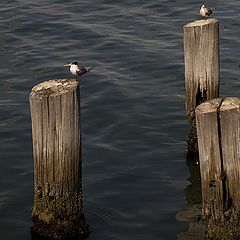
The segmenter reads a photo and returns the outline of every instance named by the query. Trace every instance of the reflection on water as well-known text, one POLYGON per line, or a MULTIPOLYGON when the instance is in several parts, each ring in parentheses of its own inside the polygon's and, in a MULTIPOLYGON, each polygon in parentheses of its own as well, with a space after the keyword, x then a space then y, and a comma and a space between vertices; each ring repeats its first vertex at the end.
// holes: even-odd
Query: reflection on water
POLYGON ((189 180, 190 184, 186 187, 185 191, 186 199, 187 203, 184 209, 180 210, 176 215, 176 220, 181 221, 188 222, 189 225, 187 231, 178 234, 177 239, 181 240, 185 239, 194 240, 200 239, 204 239, 205 234, 207 226, 207 221, 201 218, 202 207, 201 200, 201 183, 200 170, 198 150, 196 146, 197 144, 196 133, 192 128, 188 137, 188 150, 186 160, 190 175, 189 180))
MULTIPOLYGON (((122 1, 118 3, 111 1, 71 1, 55 0, 50 2, 45 0, 15 0, 10 2, 5 0, 0 2, 1 13, 0 18, 0 73, 0 177, 0 239, 30 239, 33 173, 31 130, 28 97, 31 88, 38 83, 49 79, 70 77, 69 73, 62 65, 67 62, 77 60, 85 65, 98 65, 89 75, 81 78, 83 160, 83 179, 86 215, 87 222, 91 227, 92 233, 89 239, 176 239, 178 234, 186 231, 189 224, 176 220, 176 213, 188 206, 184 190, 189 183, 187 179, 191 173, 186 166, 186 158, 187 148, 185 138, 189 128, 186 118, 185 106, 183 57, 182 48, 182 25, 198 17, 199 4, 190 0, 174 1, 122 1)), ((239 5, 237 1, 209 0, 209 5, 217 7, 215 15, 220 20, 221 56, 221 95, 228 96, 236 95, 236 90, 239 86, 238 76, 239 70, 239 5)))

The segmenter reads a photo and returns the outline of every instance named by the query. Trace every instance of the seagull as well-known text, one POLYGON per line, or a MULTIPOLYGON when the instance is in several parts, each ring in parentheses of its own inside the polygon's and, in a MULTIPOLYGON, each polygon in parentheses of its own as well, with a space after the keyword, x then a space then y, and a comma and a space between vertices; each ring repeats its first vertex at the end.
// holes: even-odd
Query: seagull
POLYGON ((203 16, 206 21, 207 17, 211 15, 215 9, 215 8, 212 9, 207 7, 206 5, 202 5, 200 9, 200 13, 202 17, 203 16))
POLYGON ((78 62, 71 62, 68 64, 64 64, 65 67, 70 67, 70 71, 73 75, 80 76, 86 73, 91 71, 95 66, 86 67, 82 66, 80 66, 79 67, 78 62))

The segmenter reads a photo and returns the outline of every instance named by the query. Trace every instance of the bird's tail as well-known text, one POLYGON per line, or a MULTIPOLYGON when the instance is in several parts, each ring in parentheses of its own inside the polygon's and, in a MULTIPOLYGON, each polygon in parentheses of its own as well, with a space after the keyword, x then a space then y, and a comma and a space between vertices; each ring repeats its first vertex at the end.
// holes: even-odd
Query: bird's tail
POLYGON ((89 72, 94 68, 97 66, 89 66, 91 67, 86 67, 87 72, 89 72))

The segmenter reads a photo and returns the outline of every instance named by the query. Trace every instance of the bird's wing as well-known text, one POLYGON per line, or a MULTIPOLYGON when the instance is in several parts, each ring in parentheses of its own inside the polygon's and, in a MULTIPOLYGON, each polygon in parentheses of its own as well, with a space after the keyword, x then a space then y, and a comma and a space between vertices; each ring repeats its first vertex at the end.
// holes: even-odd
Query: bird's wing
POLYGON ((206 12, 206 13, 208 16, 212 14, 213 10, 209 8, 208 8, 206 12))
POLYGON ((86 67, 86 69, 89 73, 94 67, 95 69, 95 66, 89 66, 91 67, 86 67))
POLYGON ((77 75, 80 76, 86 73, 87 72, 89 71, 85 68, 87 67, 80 67, 79 70, 76 71, 77 75))

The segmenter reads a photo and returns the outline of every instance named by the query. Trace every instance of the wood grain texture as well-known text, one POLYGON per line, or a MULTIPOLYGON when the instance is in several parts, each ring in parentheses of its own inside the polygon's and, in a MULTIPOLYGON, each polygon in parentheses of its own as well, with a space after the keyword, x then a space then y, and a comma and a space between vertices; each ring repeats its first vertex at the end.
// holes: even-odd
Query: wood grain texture
POLYGON ((201 174, 203 212, 204 216, 211 217, 208 226, 208 235, 209 239, 240 239, 240 98, 225 98, 223 99, 214 99, 199 105, 196 109, 196 119, 201 174))
POLYGON ((202 204, 203 214, 207 216, 214 214, 218 217, 223 210, 222 202, 223 198, 223 192, 221 175, 222 171, 221 152, 219 137, 218 114, 218 109, 220 106, 222 99, 214 99, 214 100, 200 104, 196 109, 196 121, 198 142, 199 152, 200 168, 201 176, 202 200, 202 204))
POLYGON ((187 24, 183 26, 184 34, 184 50, 185 72, 186 105, 187 112, 189 120, 194 119, 195 115, 195 110, 196 106, 205 101, 218 97, 219 93, 219 24, 218 20, 214 19, 210 19, 206 20, 198 20, 187 24))
POLYGON ((31 111, 34 166, 34 204, 32 214, 34 224, 33 228, 33 232, 43 236, 61 239, 70 234, 70 236, 76 236, 82 233, 87 234, 88 230, 84 220, 81 183, 81 148, 80 125, 80 101, 79 82, 74 79, 58 79, 44 82, 39 84, 33 88, 29 98, 31 111))
POLYGON ((221 106, 220 111, 221 138, 222 155, 223 161, 223 166, 226 177, 226 202, 225 204, 228 211, 231 207, 236 213, 240 214, 240 98, 225 98, 221 106))

